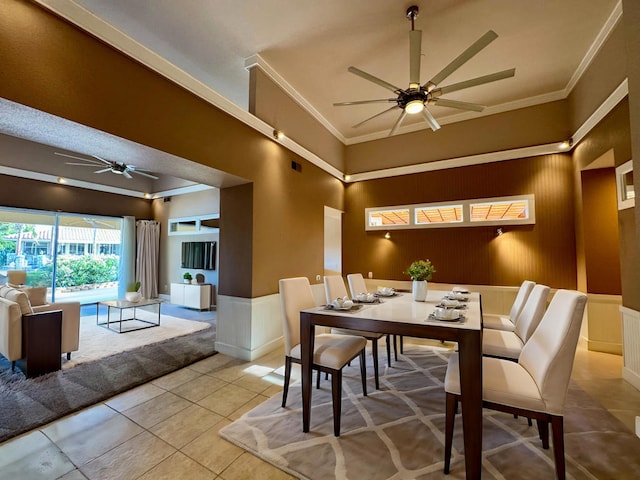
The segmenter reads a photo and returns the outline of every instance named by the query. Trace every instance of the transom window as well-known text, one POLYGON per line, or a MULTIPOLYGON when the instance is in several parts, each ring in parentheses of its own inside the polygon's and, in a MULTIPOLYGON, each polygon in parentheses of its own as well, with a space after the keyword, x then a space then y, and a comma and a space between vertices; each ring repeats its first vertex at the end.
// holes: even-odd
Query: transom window
POLYGON ((528 202, 524 200, 517 200, 515 201, 491 202, 471 204, 471 222, 497 221, 519 220, 528 218, 528 202))
POLYGON ((410 225, 410 209, 394 209, 392 210, 377 210, 371 213, 369 219, 370 225, 375 226, 404 225, 410 225))
POLYGON ((442 205, 444 206, 425 207, 423 206, 415 208, 415 225, 443 223, 455 223, 463 221, 463 205, 442 205))
POLYGON ((449 202, 381 207, 365 209, 366 230, 404 229, 413 228, 438 228, 469 226, 484 226, 530 224, 535 224, 535 203, 533 194, 519 196, 464 200, 449 202))

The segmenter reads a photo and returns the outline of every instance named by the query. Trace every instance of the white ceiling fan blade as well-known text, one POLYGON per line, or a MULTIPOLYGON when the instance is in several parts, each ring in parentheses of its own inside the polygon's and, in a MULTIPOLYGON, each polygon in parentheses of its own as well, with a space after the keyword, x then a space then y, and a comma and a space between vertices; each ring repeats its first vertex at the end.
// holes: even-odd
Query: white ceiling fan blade
POLYGON ((472 111, 481 112, 484 110, 485 106, 473 103, 459 101, 440 98, 436 98, 428 101, 429 104, 440 106, 472 111))
POLYGON ((420 74, 421 52, 421 30, 412 30, 409 32, 410 50, 410 83, 411 87, 416 88, 420 86, 420 74))
POLYGON ((374 115, 368 118, 357 124, 352 126, 352 128, 357 128, 364 124, 365 123, 392 110, 396 108, 399 108, 396 104, 388 109, 374 115))
POLYGON ((106 168, 92 172, 98 174, 107 172, 111 171, 111 168, 106 168))
POLYGON ((431 92, 434 96, 437 96, 484 84, 489 83, 503 79, 513 77, 515 74, 515 68, 510 69, 479 77, 443 87, 435 89, 431 92))
POLYGON ((437 74, 428 82, 424 86, 425 88, 437 86, 441 82, 488 45, 499 36, 494 31, 490 30, 485 34, 437 74))
POLYGON ((124 170, 122 173, 125 178, 129 179, 133 178, 132 177, 127 170, 124 170))
POLYGON ((95 168, 98 164, 96 163, 83 163, 69 162, 65 162, 66 165, 81 166, 87 166, 95 168))
POLYGON ((396 133, 405 117, 406 117, 407 113, 405 110, 402 110, 401 114, 395 123, 393 127, 389 133, 388 136, 392 136, 396 133))
POLYGON ((54 152, 55 155, 57 155, 84 161, 84 162, 88 162, 96 164, 100 164, 100 162, 96 162, 95 160, 90 159, 64 153, 58 152, 54 152))
POLYGON ((96 155, 91 155, 95 158, 106 165, 113 165, 114 162, 110 161, 107 160, 100 157, 96 155))
POLYGON ((425 108, 422 110, 422 114, 432 130, 435 131, 441 128, 439 124, 433 116, 428 110, 429 109, 425 108))
POLYGON ((158 180, 158 177, 141 171, 137 169, 129 169, 130 172, 133 173, 140 175, 156 180, 158 180))
POLYGON ((348 71, 365 79, 396 93, 400 92, 403 90, 387 82, 357 68, 352 66, 348 67, 348 71))
POLYGON ((392 99, 386 99, 368 100, 358 101, 344 102, 334 103, 333 106, 339 106, 360 105, 365 104, 384 103, 395 102, 398 100, 394 98, 392 99))

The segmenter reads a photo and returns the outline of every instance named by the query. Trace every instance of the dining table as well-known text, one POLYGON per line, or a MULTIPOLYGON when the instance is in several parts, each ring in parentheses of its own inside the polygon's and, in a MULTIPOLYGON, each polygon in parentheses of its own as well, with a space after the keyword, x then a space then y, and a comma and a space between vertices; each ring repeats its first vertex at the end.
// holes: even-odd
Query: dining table
POLYGON ((379 303, 359 304, 354 308, 339 310, 324 306, 301 310, 300 315, 300 332, 303 432, 310 432, 314 339, 316 326, 350 329, 454 342, 458 344, 466 478, 478 480, 481 476, 482 428, 482 314, 481 295, 476 292, 467 292, 460 318, 440 320, 433 316, 436 306, 452 292, 429 289, 425 302, 414 301, 410 293, 395 293, 391 296, 378 296, 379 303))

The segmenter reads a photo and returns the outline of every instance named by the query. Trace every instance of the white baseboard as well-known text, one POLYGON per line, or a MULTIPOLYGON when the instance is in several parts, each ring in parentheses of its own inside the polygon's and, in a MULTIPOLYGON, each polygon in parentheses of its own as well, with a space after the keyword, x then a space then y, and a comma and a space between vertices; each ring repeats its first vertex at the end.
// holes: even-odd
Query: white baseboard
POLYGON ((630 383, 632 385, 637 389, 640 390, 640 375, 625 366, 622 370, 622 375, 623 379, 630 383))
POLYGON ((230 344, 217 341, 215 343, 215 350, 220 353, 247 361, 252 361, 278 348, 282 350, 284 359, 284 341, 283 337, 281 337, 252 350, 235 345, 230 344))

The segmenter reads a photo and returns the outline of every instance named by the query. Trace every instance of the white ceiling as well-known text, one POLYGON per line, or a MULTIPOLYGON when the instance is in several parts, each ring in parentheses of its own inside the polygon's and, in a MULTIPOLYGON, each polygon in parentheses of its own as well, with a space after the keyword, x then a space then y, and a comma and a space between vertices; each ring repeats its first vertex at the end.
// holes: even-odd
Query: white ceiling
MULTIPOLYGON (((98 23, 109 29, 114 28, 145 48, 165 59, 244 110, 248 104, 249 74, 245 67, 246 60, 256 55, 271 68, 271 75, 289 85, 299 100, 317 112, 327 127, 347 144, 386 136, 399 113, 388 113, 356 129, 351 126, 389 107, 384 104, 342 107, 333 107, 334 102, 394 97, 392 93, 346 71, 352 65, 402 88, 408 87, 410 21, 404 16, 408 6, 417 5, 421 9, 414 28, 422 31, 421 84, 425 82, 491 28, 500 36, 442 83, 448 84, 515 67, 515 77, 449 94, 445 98, 483 104, 488 107, 482 114, 435 106, 428 108, 441 124, 566 97, 621 12, 620 0, 420 0, 410 1, 376 0, 108 0, 37 0, 57 12, 81 8, 89 12, 71 19, 81 27, 98 23)), ((37 128, 28 133, 20 130, 25 126, 0 125, 0 132, 31 139, 56 148, 88 155, 92 154, 192 180, 203 178, 193 165, 177 170, 175 159, 165 158, 162 164, 150 159, 151 152, 134 151, 135 145, 117 145, 114 138, 99 140, 99 131, 90 136, 91 145, 79 143, 77 134, 67 139, 57 131, 48 138, 31 138, 37 128)), ((241 181, 212 171, 210 186, 241 181)), ((399 134, 427 127, 423 120, 413 124, 407 119, 399 134)), ((88 181, 97 181, 96 175, 87 175, 88 181)))

